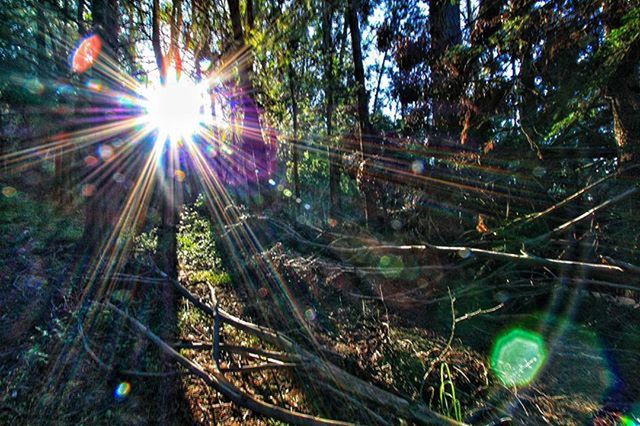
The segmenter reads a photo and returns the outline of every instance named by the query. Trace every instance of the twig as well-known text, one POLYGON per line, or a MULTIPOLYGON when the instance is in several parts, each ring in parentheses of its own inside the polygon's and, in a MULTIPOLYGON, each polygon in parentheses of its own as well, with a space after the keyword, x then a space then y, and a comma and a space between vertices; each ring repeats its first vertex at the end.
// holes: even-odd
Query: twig
POLYGON ((240 354, 239 355, 253 356, 269 360, 274 359, 284 362, 292 362, 292 358, 288 354, 245 347, 241 346, 237 346, 225 344, 222 344, 220 349, 230 353, 240 354))
POLYGON ((300 365, 296 363, 267 363, 265 364, 236 367, 220 368, 219 371, 222 372, 232 372, 230 373, 238 372, 242 373, 246 372, 250 372, 268 369, 283 369, 299 367, 300 365))
POLYGON ((635 265, 627 262, 611 258, 612 257, 606 256, 602 256, 603 259, 612 264, 620 266, 630 271, 632 271, 638 274, 640 274, 640 266, 635 265))
POLYGON ((429 376, 438 363, 442 362, 449 351, 453 342, 455 334, 456 323, 457 323, 456 319, 455 304, 456 298, 452 294, 450 289, 448 289, 449 299, 450 297, 451 320, 451 324, 449 337, 443 350, 439 354, 435 360, 431 362, 423 377, 420 390, 420 395, 423 396, 424 395, 425 387, 426 382, 429 376))
MULTIPOLYGON (((580 196, 593 188, 610 179, 617 176, 624 171, 626 172, 635 168, 640 167, 640 165, 637 165, 621 170, 604 177, 581 189, 557 203, 542 211, 529 214, 519 219, 517 219, 510 224, 514 225, 516 224, 520 225, 540 218, 562 207, 580 196)), ((508 224, 505 228, 509 226, 508 224)))
POLYGON ((494 312, 504 307, 504 303, 501 303, 491 308, 483 309, 479 309, 475 311, 466 314, 462 316, 455 319, 456 323, 469 319, 476 316, 494 312))

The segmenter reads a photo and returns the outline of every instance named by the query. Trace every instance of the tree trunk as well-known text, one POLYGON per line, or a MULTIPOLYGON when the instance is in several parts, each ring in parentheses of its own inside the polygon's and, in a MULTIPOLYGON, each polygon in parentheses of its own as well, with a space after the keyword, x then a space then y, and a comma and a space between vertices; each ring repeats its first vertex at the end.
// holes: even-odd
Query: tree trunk
POLYGON ((239 0, 227 0, 232 24, 233 40, 236 51, 245 51, 249 53, 239 55, 238 71, 239 89, 237 104, 242 116, 242 121, 239 125, 240 131, 240 150, 242 154, 240 169, 243 179, 247 181, 248 190, 258 192, 247 200, 256 209, 262 208, 264 203, 263 195, 267 195, 267 188, 263 184, 271 174, 273 170, 274 155, 271 141, 265 141, 260 121, 259 109, 255 99, 254 87, 251 78, 253 63, 252 54, 248 51, 245 43, 240 10, 239 0))
POLYGON ((160 32, 160 11, 159 0, 153 0, 152 9, 152 46, 162 85, 166 83, 167 72, 161 43, 160 32))
MULTIPOLYGON (((156 253, 156 262, 161 270, 172 280, 176 281, 179 277, 178 262, 177 229, 182 201, 182 188, 176 180, 176 172, 180 167, 179 152, 172 141, 158 141, 163 143, 162 163, 160 173, 159 197, 160 201, 161 221, 158 231, 158 247, 156 253)), ((171 19, 170 37, 168 51, 164 54, 160 37, 160 9, 159 0, 153 0, 152 7, 152 44, 162 86, 167 83, 168 68, 173 60, 177 78, 180 72, 179 36, 182 24, 182 0, 174 0, 171 19)), ((165 286, 159 291, 161 314, 159 335, 166 341, 173 341, 177 335, 177 312, 175 295, 171 286, 165 286)), ((174 378, 169 377, 164 380, 160 393, 160 404, 159 421, 164 424, 173 424, 176 416, 177 383, 174 378)), ((173 362, 171 358, 163 354, 162 359, 163 369, 168 370, 172 369, 173 362)))
MULTIPOLYGON (((292 110, 292 118, 293 136, 291 142, 291 148, 293 167, 293 172, 294 190, 296 199, 300 199, 299 158, 299 149, 298 120, 298 109, 295 86, 295 72, 291 61, 288 66, 288 76, 292 110)), ((300 205, 297 202, 296 205, 300 205)))
MULTIPOLYGON (((638 76, 638 65, 640 61, 640 38, 636 38, 635 42, 630 47, 610 79, 605 91, 610 100, 613 119, 613 125, 614 135, 619 154, 619 165, 626 168, 640 164, 640 80, 638 76)), ((630 3, 622 0, 604 0, 603 5, 605 31, 607 38, 613 30, 623 26, 622 17, 631 10, 630 3)), ((640 170, 635 168, 626 173, 624 177, 637 179, 640 175, 640 170)))
POLYGON ((388 57, 389 49, 384 50, 383 58, 381 62, 375 92, 373 104, 373 111, 374 117, 378 110, 378 103, 381 86, 382 77, 383 77, 386 66, 386 62, 388 57))
POLYGON ((358 16, 359 0, 348 0, 346 10, 346 15, 351 35, 351 39, 354 68, 354 75, 356 84, 358 123, 358 130, 357 139, 359 146, 359 152, 361 159, 361 174, 358 179, 359 188, 364 197, 365 207, 365 217, 368 224, 373 225, 378 225, 379 219, 377 212, 373 188, 374 183, 370 172, 372 156, 374 150, 369 142, 372 131, 370 123, 368 107, 368 98, 365 83, 365 77, 361 45, 361 36, 358 16))
POLYGON ((492 56, 493 51, 488 44, 488 40, 498 29, 500 23, 499 19, 502 0, 481 0, 477 19, 471 33, 471 44, 475 47, 482 47, 482 53, 477 54, 470 60, 471 65, 466 73, 466 80, 474 83, 468 85, 468 91, 473 92, 470 97, 463 96, 464 123, 461 133, 461 144, 468 146, 471 150, 477 150, 489 140, 491 127, 489 118, 495 111, 503 95, 497 92, 495 88, 484 82, 478 74, 483 65, 495 68, 495 61, 492 56))
POLYGON ((444 55, 448 48, 460 44, 462 40, 460 26, 460 19, 459 2, 448 0, 432 0, 429 2, 432 69, 432 86, 434 90, 433 107, 433 127, 441 138, 450 143, 453 135, 460 135, 460 125, 459 100, 460 91, 448 75, 442 62, 444 55))
POLYGON ((333 134, 334 86, 333 57, 332 29, 332 3, 329 1, 325 1, 323 7, 323 19, 322 23, 323 39, 323 48, 325 104, 325 116, 329 170, 330 217, 334 218, 339 210, 339 187, 340 175, 339 160, 340 156, 339 149, 333 146, 332 138, 333 134))
MULTIPOLYGON (((119 213, 122 197, 118 187, 117 189, 112 181, 101 176, 92 182, 94 189, 86 205, 85 222, 82 247, 88 250, 105 249, 102 245, 111 235, 119 213)), ((102 48, 101 57, 116 58, 118 49, 119 20, 119 0, 92 0, 91 5, 94 31, 102 40, 102 48)))
POLYGON ((249 29, 249 30, 253 30, 254 26, 255 17, 253 0, 246 0, 247 25, 249 29))
POLYGON ((182 4, 182 0, 174 0, 172 10, 170 30, 170 43, 168 55, 170 61, 172 61, 178 79, 180 77, 182 69, 182 63, 179 46, 180 36, 182 29, 183 21, 182 4))

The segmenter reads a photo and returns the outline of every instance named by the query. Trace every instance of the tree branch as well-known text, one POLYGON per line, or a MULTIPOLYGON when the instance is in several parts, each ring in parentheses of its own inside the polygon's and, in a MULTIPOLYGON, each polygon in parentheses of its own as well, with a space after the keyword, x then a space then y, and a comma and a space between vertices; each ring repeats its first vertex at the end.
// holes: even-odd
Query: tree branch
POLYGON ((290 411, 259 400, 242 391, 225 379, 221 372, 217 371, 208 374, 199 364, 186 358, 155 334, 146 326, 109 302, 103 304, 121 317, 129 321, 136 330, 143 334, 150 340, 159 347, 161 351, 176 361, 190 372, 204 380, 206 384, 212 387, 237 405, 247 408, 259 414, 285 422, 298 425, 350 425, 351 423, 327 419, 290 411))

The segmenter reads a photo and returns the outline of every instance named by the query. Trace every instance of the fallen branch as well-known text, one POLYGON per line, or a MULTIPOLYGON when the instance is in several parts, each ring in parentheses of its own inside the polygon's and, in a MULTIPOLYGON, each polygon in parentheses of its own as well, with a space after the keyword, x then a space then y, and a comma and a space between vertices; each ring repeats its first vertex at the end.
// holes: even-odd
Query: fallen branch
POLYGON ((299 364, 295 363, 268 363, 266 364, 254 365, 248 366, 234 367, 220 368, 220 372, 241 373, 258 371, 270 369, 283 369, 299 367, 299 364))
MULTIPOLYGON (((287 336, 277 331, 248 322, 234 316, 219 308, 219 314, 224 322, 277 347, 287 352, 293 361, 301 364, 303 368, 314 372, 325 379, 331 382, 340 390, 348 392, 372 403, 379 407, 384 407, 387 412, 393 413, 398 417, 414 421, 421 424, 442 424, 459 425, 459 423, 452 419, 439 414, 431 410, 423 404, 412 402, 377 387, 352 375, 297 345, 294 341, 287 336)), ((180 294, 210 316, 214 315, 214 309, 201 300, 178 282, 173 280, 169 280, 180 294)))
POLYGON ((341 248, 335 247, 334 250, 346 253, 352 253, 366 251, 395 251, 399 252, 408 251, 423 251, 428 249, 454 253, 472 254, 481 257, 512 261, 516 261, 521 263, 530 264, 555 268, 570 266, 582 267, 588 270, 613 273, 622 273, 629 272, 619 266, 558 259, 547 258, 526 254, 516 254, 463 246, 446 246, 434 245, 426 243, 421 245, 382 245, 366 247, 350 248, 341 248))
MULTIPOLYGON (((329 244, 316 243, 307 239, 289 227, 281 225, 277 221, 260 216, 261 220, 269 221, 275 225, 295 242, 320 249, 326 252, 331 252, 346 255, 380 251, 393 252, 408 252, 432 250, 455 253, 463 253, 480 257, 546 267, 553 269, 563 269, 567 267, 577 267, 582 268, 588 272, 594 272, 604 276, 636 275, 640 275, 636 270, 618 265, 611 265, 569 260, 548 258, 527 254, 516 254, 463 246, 444 246, 427 243, 416 245, 368 245, 360 247, 341 247, 329 244)), ((619 197, 625 197, 631 195, 628 191, 635 192, 639 189, 635 187, 610 200, 606 205, 619 201, 619 197)), ((581 220, 594 212, 589 211, 576 219, 581 220)), ((601 205, 594 208, 602 208, 606 206, 601 205)))
POLYGON ((242 391, 232 384, 219 372, 208 373, 199 364, 186 358, 155 334, 147 327, 109 302, 103 304, 121 317, 129 321, 133 327, 159 347, 161 351, 176 361, 190 372, 204 380, 210 386, 237 405, 247 408, 259 414, 285 422, 298 425, 350 425, 351 423, 322 418, 300 413, 293 412, 259 400, 242 391))
POLYGON ((590 209, 575 218, 568 221, 548 232, 536 238, 528 240, 529 243, 546 239, 552 235, 569 229, 585 219, 591 216, 598 211, 618 202, 639 191, 637 187, 632 187, 621 194, 617 195, 590 209))
POLYGON ((619 175, 623 172, 627 172, 640 166, 636 165, 626 169, 617 171, 617 172, 606 176, 581 189, 557 203, 542 211, 529 214, 521 218, 515 220, 501 229, 502 230, 508 228, 513 225, 521 225, 538 219, 564 206, 585 193, 595 187, 606 181, 619 175))
POLYGON ((226 344, 222 344, 220 349, 229 353, 233 353, 238 354, 242 356, 247 356, 253 358, 259 358, 269 360, 277 360, 283 362, 292 362, 292 357, 287 354, 278 352, 268 351, 252 348, 241 346, 230 345, 226 344))

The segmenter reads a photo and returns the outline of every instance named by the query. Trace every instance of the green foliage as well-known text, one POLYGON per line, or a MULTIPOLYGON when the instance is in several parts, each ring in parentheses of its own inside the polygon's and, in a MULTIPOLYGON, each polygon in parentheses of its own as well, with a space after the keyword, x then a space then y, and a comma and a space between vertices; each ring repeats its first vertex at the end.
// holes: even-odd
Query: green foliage
POLYGON ((144 232, 136 236, 134 240, 134 250, 138 253, 155 253, 157 249, 158 243, 157 229, 155 227, 148 232, 144 232))
POLYGON ((204 280, 210 280, 214 283, 224 282, 225 278, 217 272, 220 266, 220 261, 217 256, 211 223, 199 214, 196 208, 186 206, 181 215, 181 220, 178 229, 178 259, 180 266, 182 272, 192 279, 196 279, 191 275, 193 274, 204 280))
POLYGON ((455 385, 454 385, 449 367, 446 362, 442 362, 440 366, 440 375, 439 400, 441 409, 443 414, 454 419, 459 422, 462 422, 462 415, 460 401, 456 398, 455 385))

